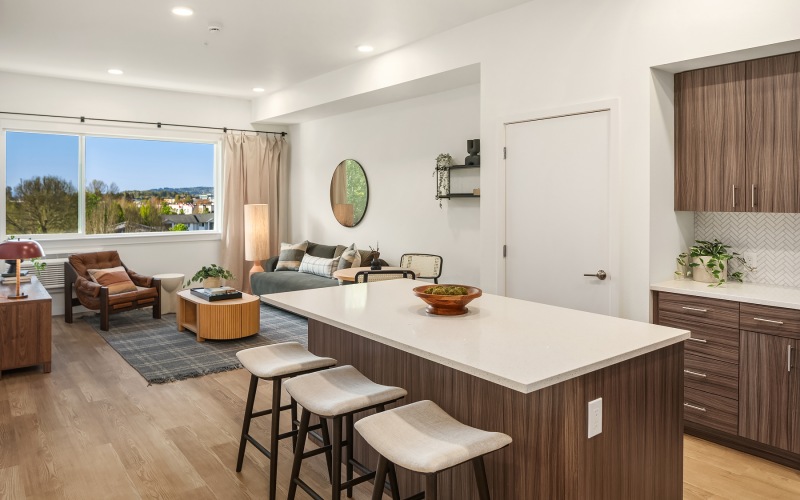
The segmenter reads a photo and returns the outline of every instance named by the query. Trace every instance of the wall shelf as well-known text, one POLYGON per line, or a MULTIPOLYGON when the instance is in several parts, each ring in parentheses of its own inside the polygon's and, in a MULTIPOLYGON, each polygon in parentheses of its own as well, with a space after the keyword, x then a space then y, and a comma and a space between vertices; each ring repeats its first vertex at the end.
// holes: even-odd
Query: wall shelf
POLYGON ((471 169, 480 168, 480 165, 452 165, 448 167, 442 167, 449 170, 462 169, 471 169))
POLYGON ((467 193, 450 193, 449 195, 445 196, 440 196, 438 197, 442 199, 461 198, 479 198, 480 196, 479 194, 467 193))

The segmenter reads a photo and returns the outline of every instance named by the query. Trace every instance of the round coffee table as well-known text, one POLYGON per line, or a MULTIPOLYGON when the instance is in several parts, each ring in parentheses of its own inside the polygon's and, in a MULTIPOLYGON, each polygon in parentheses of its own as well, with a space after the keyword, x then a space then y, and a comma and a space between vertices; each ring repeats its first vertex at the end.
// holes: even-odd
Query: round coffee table
POLYGON ((190 330, 196 334, 198 343, 208 339, 236 339, 256 335, 260 329, 260 299, 256 296, 242 293, 242 298, 221 300, 212 302, 191 294, 191 289, 178 292, 177 326, 179 331, 190 330))
POLYGON ((163 274, 157 274, 152 277, 161 281, 161 314, 174 313, 177 311, 177 291, 182 288, 185 276, 184 274, 176 273, 167 273, 163 274))
MULTIPOLYGON (((350 268, 346 269, 338 270, 333 273, 333 277, 341 281, 354 282, 355 280, 355 276, 358 272, 365 271, 371 271, 370 267, 358 267, 354 268, 350 268)), ((411 271, 407 268, 385 266, 381 268, 381 271, 411 271)))

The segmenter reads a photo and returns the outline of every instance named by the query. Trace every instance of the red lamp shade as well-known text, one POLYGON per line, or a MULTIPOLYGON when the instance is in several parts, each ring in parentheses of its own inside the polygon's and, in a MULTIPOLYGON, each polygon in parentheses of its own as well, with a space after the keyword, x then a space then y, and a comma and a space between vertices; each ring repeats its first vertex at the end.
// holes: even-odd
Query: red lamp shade
POLYGON ((7 260, 16 260, 14 259, 24 260, 45 256, 44 251, 39 243, 33 240, 11 240, 0 243, 0 259, 7 260))

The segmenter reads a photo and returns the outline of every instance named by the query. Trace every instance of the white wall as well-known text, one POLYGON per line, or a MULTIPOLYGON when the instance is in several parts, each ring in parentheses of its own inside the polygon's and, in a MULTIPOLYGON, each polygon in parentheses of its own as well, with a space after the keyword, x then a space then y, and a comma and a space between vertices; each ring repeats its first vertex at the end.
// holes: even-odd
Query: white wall
POLYGON ((442 210, 434 198, 436 182, 432 174, 438 153, 450 153, 457 163, 464 163, 467 139, 479 137, 479 85, 473 85, 440 93, 304 123, 291 127, 290 134, 293 138, 290 166, 290 235, 293 241, 309 240, 326 244, 355 244, 363 250, 380 242, 381 257, 396 266, 403 252, 437 253, 443 257, 443 279, 448 282, 477 283, 479 278, 478 248, 480 211, 478 199, 444 200, 442 210), (338 163, 349 158, 359 161, 365 170, 369 185, 369 203, 364 219, 354 228, 346 228, 337 223, 331 211, 329 193, 331 176, 338 163))
MULTIPOLYGON (((0 72, 0 111, 81 116, 146 121, 156 121, 209 126, 221 126, 250 129, 250 102, 246 100, 101 84, 0 72)), ((191 237, 167 242, 151 237, 128 237, 120 239, 42 240, 42 245, 47 253, 88 250, 118 250, 125 263, 132 269, 143 274, 178 272, 191 276, 200 266, 219 261, 221 245, 219 237, 197 241, 191 237)), ((145 134, 158 134, 162 137, 184 136, 189 132, 148 127, 139 129, 145 134)), ((63 294, 53 294, 53 314, 63 314, 63 294)), ((0 115, 0 127, 13 127, 21 119, 0 115)), ((75 126, 73 121, 53 120, 51 126, 75 126)), ((0 172, 4 172, 5 158, 0 158, 0 172)), ((208 137, 219 137, 215 132, 208 137)), ((85 127, 98 127, 95 123, 85 127)))
MULTIPOLYGON (((686 235, 686 221, 676 217, 667 201, 673 191, 663 170, 670 162, 659 162, 659 182, 651 184, 651 113, 659 111, 651 67, 800 38, 800 3, 792 0, 776 0, 766 4, 742 0, 672 0, 607 0, 600 2, 568 0, 557 2, 533 1, 309 81, 258 100, 253 107, 254 119, 261 120, 315 106, 471 64, 481 64, 481 93, 480 136, 484 153, 481 172, 481 286, 488 292, 496 291, 502 263, 501 244, 496 231, 500 220, 498 173, 503 142, 500 130, 503 117, 613 98, 620 100, 620 147, 622 230, 622 316, 647 321, 649 308, 648 287, 650 280, 668 279, 673 269, 672 251, 686 235)), ((661 137, 660 151, 668 150, 669 137, 661 137)), ((659 116, 654 120, 663 125, 670 118, 659 116)))

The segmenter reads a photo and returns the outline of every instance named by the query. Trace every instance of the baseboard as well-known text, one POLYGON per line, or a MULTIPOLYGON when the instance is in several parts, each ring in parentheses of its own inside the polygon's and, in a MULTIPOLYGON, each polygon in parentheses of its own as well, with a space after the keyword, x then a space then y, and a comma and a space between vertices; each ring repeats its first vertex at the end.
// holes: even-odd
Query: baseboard
POLYGON ((733 435, 695 424, 689 422, 685 422, 684 429, 684 433, 768 460, 795 469, 800 470, 800 455, 776 448, 745 438, 733 435))

